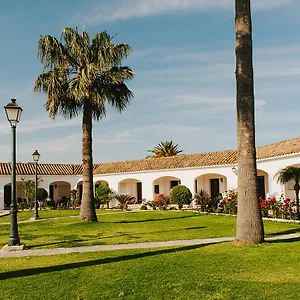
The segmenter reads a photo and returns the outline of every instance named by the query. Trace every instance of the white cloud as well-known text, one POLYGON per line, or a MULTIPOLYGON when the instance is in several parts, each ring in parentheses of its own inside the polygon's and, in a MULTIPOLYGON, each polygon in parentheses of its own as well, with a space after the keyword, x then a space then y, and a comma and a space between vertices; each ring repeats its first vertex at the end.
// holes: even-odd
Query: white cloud
MULTIPOLYGON (((114 0, 106 5, 101 3, 101 6, 95 7, 92 12, 85 16, 84 21, 90 23, 97 23, 114 22, 120 20, 124 20, 132 18, 139 18, 151 16, 176 13, 182 11, 184 12, 197 11, 232 9, 234 8, 234 0, 114 0)), ((252 0, 252 6, 254 10, 257 9, 262 10, 280 6, 296 0, 252 0)))
MULTIPOLYGON (((67 127, 74 126, 78 126, 82 123, 80 118, 68 119, 56 118, 58 119, 53 120, 48 117, 44 115, 44 116, 40 115, 30 120, 20 120, 20 123, 17 128, 18 132, 26 133, 30 133, 48 129, 67 127)), ((0 124, 0 135, 9 134, 10 134, 10 126, 8 122, 2 121, 0 124)))

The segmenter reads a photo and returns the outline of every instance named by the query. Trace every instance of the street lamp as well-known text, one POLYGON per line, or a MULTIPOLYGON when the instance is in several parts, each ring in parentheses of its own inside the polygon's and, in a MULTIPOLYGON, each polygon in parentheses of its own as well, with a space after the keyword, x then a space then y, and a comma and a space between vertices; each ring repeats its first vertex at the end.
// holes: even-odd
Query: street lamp
POLYGON ((236 175, 238 175, 238 167, 233 166, 232 168, 232 172, 236 175))
POLYGON ((33 159, 35 163, 35 194, 34 211, 34 215, 33 219, 35 220, 40 219, 39 215, 38 214, 38 203, 37 199, 38 189, 38 162, 40 157, 40 153, 36 150, 35 151, 32 155, 33 159))
POLYGON ((21 117, 23 109, 17 105, 16 99, 11 99, 11 102, 4 107, 8 121, 10 122, 12 131, 12 169, 11 174, 12 178, 11 187, 11 194, 10 217, 10 234, 9 239, 8 246, 19 246, 24 247, 20 245, 20 241, 18 233, 17 212, 16 189, 16 127, 21 117))

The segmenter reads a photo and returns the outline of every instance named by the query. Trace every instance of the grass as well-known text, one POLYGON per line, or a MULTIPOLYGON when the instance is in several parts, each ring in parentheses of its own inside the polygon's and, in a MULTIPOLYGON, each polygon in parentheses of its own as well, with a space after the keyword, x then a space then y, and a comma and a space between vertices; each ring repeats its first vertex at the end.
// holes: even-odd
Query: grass
MULTIPOLYGON (((41 248, 73 247, 79 246, 102 245, 143 242, 164 241, 186 239, 194 239, 220 237, 227 237, 235 235, 235 217, 229 216, 200 215, 192 212, 182 212, 160 211, 123 213, 117 212, 109 214, 100 211, 98 216, 99 222, 95 223, 80 223, 77 218, 67 217, 80 213, 77 211, 62 211, 44 212, 42 211, 40 216, 50 218, 42 221, 19 223, 19 233, 21 242, 25 243, 26 247, 34 249, 41 248), (58 220, 53 218, 58 216, 58 220)), ((266 234, 270 234, 291 233, 300 232, 300 225, 292 223, 278 223, 267 221, 265 223, 265 230, 266 234)), ((0 247, 7 243, 9 232, 9 224, 0 223, 0 247)), ((24 220, 32 215, 27 212, 23 212, 19 214, 19 219, 24 220)))
POLYGON ((295 240, 266 243, 256 246, 235 247, 232 243, 147 250, 128 250, 93 253, 82 253, 42 257, 0 259, 0 289, 1 299, 139 299, 232 299, 299 299, 300 269, 300 258, 299 254, 300 240, 295 240))

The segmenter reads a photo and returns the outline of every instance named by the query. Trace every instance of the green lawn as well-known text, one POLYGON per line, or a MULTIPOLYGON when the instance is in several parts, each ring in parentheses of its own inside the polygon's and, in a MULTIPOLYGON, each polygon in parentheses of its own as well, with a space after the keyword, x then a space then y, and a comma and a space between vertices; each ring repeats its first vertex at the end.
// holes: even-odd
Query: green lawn
MULTIPOLYGON (((40 216, 49 218, 48 220, 22 223, 19 224, 19 230, 20 240, 29 248, 44 248, 67 247, 90 245, 101 245, 157 241, 164 241, 182 239, 192 239, 235 236, 235 217, 229 216, 201 215, 192 212, 164 211, 136 212, 117 212, 111 213, 100 211, 98 216, 99 222, 95 223, 80 223, 76 217, 67 217, 68 214, 78 214, 78 211, 62 211, 44 212, 42 211, 40 216), (60 217, 55 220, 54 217, 60 217)), ((266 234, 274 234, 300 232, 300 224, 277 223, 269 221, 264 223, 266 234)), ((7 243, 9 234, 9 224, 0 224, 0 247, 7 243)), ((24 212, 19 214, 19 219, 24 220, 30 218, 32 213, 24 212)), ((4 217, 9 221, 8 217, 4 217)))
MULTIPOLYGON (((133 299, 141 300, 146 299, 277 299, 299 299, 300 271, 300 239, 293 241, 285 241, 266 243, 256 246, 237 247, 230 243, 200 246, 181 247, 149 250, 128 250, 93 253, 82 253, 42 257, 0 259, 0 291, 1 299, 133 299)), ((205 220, 200 217, 198 221, 205 220)))

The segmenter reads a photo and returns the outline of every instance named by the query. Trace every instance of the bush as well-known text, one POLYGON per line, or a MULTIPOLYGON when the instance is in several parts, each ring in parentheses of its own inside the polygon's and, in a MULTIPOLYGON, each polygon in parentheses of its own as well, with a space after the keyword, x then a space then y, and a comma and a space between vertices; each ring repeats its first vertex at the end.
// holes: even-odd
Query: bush
POLYGON ((194 197, 195 198, 195 202, 197 206, 197 210, 198 208, 198 206, 200 206, 199 210, 202 212, 207 211, 209 204, 210 197, 209 196, 207 192, 203 189, 202 189, 196 193, 194 197))
POLYGON ((170 198, 172 203, 178 204, 179 209, 182 209, 183 205, 186 204, 190 204, 192 200, 192 195, 190 191, 186 186, 182 185, 178 185, 171 190, 170 198))
POLYGON ((130 204, 135 202, 135 197, 129 196, 131 195, 123 194, 117 194, 113 197, 119 202, 118 208, 122 210, 127 209, 129 203, 130 204))
POLYGON ((109 207, 109 203, 113 198, 114 194, 113 190, 109 188, 109 186, 102 184, 100 184, 96 189, 95 193, 95 197, 96 207, 100 209, 100 205, 102 205, 102 208, 106 203, 108 209, 109 207))
MULTIPOLYGON (((40 202, 44 202, 48 197, 48 193, 47 190, 46 190, 43 188, 38 188, 37 193, 37 200, 42 201, 40 202)), ((35 199, 35 192, 34 190, 30 196, 31 199, 35 199)))
POLYGON ((144 204, 143 203, 140 207, 140 210, 147 210, 147 206, 144 204))

